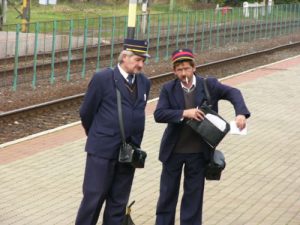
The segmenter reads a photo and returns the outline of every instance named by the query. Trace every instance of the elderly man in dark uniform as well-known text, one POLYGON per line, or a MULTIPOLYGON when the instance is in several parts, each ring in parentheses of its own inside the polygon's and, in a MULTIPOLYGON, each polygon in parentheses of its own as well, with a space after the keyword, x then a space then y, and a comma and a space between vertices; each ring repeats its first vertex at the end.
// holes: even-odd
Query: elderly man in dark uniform
MULTIPOLYGON (((202 77, 195 75, 195 67, 194 56, 191 50, 187 49, 179 49, 172 54, 173 70, 177 78, 163 85, 154 115, 156 122, 168 124, 163 136, 160 149, 159 158, 162 163, 162 171, 160 185, 160 193, 156 213, 156 225, 174 225, 176 208, 179 192, 182 170, 184 170, 184 175, 183 196, 181 201, 180 220, 181 225, 202 225, 202 213, 203 197, 205 178, 204 169, 208 159, 208 155, 209 146, 184 121, 191 119, 202 121, 205 115, 199 108, 206 99, 202 77)), ((237 89, 223 84, 214 78, 208 78, 207 82, 214 110, 218 111, 218 101, 222 99, 230 101, 233 105, 235 110, 237 126, 242 130, 246 125, 246 120, 250 115, 242 96, 241 92, 237 89)))
POLYGON ((148 56, 147 51, 148 45, 147 41, 128 39, 124 39, 124 49, 120 54, 118 60, 118 65, 113 69, 106 69, 100 72, 95 73, 89 84, 80 112, 81 121, 87 136, 87 140, 85 148, 87 155, 85 172, 83 186, 83 197, 76 220, 76 225, 89 225, 96 224, 103 204, 105 201, 105 207, 103 217, 103 225, 121 225, 125 214, 126 207, 129 197, 134 176, 135 168, 126 164, 119 163, 117 159, 122 140, 120 130, 118 115, 116 88, 120 91, 122 100, 122 107, 124 122, 124 126, 126 141, 131 143, 139 147, 142 141, 145 124, 145 109, 150 89, 150 80, 141 72, 144 66, 145 60, 148 56))

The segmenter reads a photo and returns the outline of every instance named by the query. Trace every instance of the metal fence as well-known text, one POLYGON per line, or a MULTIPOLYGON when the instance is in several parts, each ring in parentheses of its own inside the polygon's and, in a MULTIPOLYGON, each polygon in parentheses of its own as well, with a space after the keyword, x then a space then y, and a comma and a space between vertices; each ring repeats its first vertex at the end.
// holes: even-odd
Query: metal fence
MULTIPOLYGON (((16 90, 20 84, 30 83, 32 88, 36 88, 38 81, 48 79, 51 84, 58 82, 62 82, 81 79, 91 75, 97 70, 106 67, 112 67, 116 62, 116 56, 122 48, 123 39, 127 36, 127 16, 121 17, 104 17, 32 23, 28 24, 26 33, 21 33, 21 24, 4 25, 0 34, 0 75, 7 78, 0 81, 0 87, 12 87, 12 90, 16 90)), ((181 13, 173 13, 142 15, 137 16, 136 34, 135 38, 148 40, 150 44, 149 51, 152 57, 147 63, 156 63, 163 60, 167 60, 172 52, 179 47, 191 48, 197 54, 227 45, 235 45, 236 43, 256 41, 260 39, 271 39, 275 37, 290 34, 296 34, 300 29, 300 4, 290 4, 288 5, 277 5, 270 7, 228 8, 217 10, 204 10, 181 13)))

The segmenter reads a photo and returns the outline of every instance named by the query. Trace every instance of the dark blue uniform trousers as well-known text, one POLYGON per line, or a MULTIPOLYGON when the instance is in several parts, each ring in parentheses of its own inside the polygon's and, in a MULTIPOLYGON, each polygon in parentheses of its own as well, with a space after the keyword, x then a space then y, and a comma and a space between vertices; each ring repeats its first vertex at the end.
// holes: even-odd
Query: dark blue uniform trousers
POLYGON ((204 174, 205 161, 202 153, 196 153, 194 154, 173 154, 167 162, 163 164, 160 185, 160 194, 157 206, 156 215, 156 225, 174 225, 176 208, 179 193, 182 170, 184 166, 184 182, 183 186, 184 190, 181 203, 180 216, 180 225, 202 225, 202 214, 203 196, 205 179, 204 174))
POLYGON ((89 154, 87 156, 84 180, 83 185, 83 197, 76 220, 76 225, 96 225, 102 206, 105 200, 105 208, 103 216, 103 225, 121 225, 124 217, 130 193, 135 170, 133 167, 119 163, 115 160, 105 159, 89 154))

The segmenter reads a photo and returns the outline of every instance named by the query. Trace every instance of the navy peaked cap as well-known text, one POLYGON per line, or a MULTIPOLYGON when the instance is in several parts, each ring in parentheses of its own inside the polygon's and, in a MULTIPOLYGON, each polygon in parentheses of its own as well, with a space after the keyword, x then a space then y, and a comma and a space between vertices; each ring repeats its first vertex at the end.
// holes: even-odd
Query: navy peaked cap
POLYGON ((125 39, 124 39, 124 44, 123 49, 129 51, 130 51, 137 55, 148 58, 151 56, 147 53, 148 49, 148 41, 144 40, 125 39))

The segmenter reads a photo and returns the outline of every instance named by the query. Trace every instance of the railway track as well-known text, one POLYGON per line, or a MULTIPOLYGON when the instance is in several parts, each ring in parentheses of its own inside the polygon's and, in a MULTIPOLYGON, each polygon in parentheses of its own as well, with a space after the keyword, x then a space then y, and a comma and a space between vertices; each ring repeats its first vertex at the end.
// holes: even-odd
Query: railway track
MULTIPOLYGON (((6 112, 0 113, 0 144, 4 143, 36 133, 71 123, 79 120, 79 115, 78 113, 80 105, 84 96, 84 92, 76 95, 27 107, 6 112)), ((281 60, 280 56, 288 57, 294 55, 298 55, 300 48, 300 42, 285 45, 253 53, 226 59, 197 66, 197 72, 201 74, 214 74, 216 78, 220 78, 265 64, 275 61, 281 60), (270 61, 267 59, 273 59, 270 61)), ((150 98, 154 98, 158 97, 159 91, 162 84, 171 79, 173 79, 173 73, 171 72, 150 77, 152 84, 150 98)))
MULTIPOLYGON (((17 84, 31 82, 33 73, 38 74, 38 80, 49 79, 52 70, 56 78, 61 77, 65 77, 65 74, 71 74, 72 79, 81 79, 81 74, 86 72, 86 76, 90 76, 95 71, 97 59, 101 57, 101 68, 110 67, 110 57, 116 58, 122 48, 122 43, 115 43, 113 47, 109 44, 105 44, 101 46, 101 55, 98 55, 98 46, 88 46, 86 49, 86 54, 83 54, 84 48, 77 48, 71 49, 71 58, 69 49, 57 51, 54 55, 50 52, 41 53, 36 56, 37 60, 35 65, 33 55, 22 56, 18 57, 18 67, 14 68, 15 62, 15 57, 9 57, 0 59, 0 78, 2 79, 1 86, 11 85, 15 79, 15 74, 18 73, 17 84), (86 55, 85 59, 82 55, 86 55), (112 54, 112 49, 114 49, 112 54)), ((207 48, 224 46, 227 43, 235 42, 239 39, 244 42, 259 38, 263 38, 269 34, 275 33, 287 29, 293 30, 298 27, 299 21, 287 21, 284 23, 253 23, 243 24, 243 26, 235 25, 226 28, 225 24, 219 25, 214 25, 208 30, 201 27, 197 28, 197 33, 192 28, 188 29, 192 33, 180 33, 176 36, 172 35, 162 35, 160 38, 159 52, 163 52, 178 46, 193 46, 194 43, 199 43, 199 48, 207 48), (259 35, 256 31, 257 26, 259 26, 259 35), (174 41, 176 38, 177 42, 174 41)), ((157 50, 157 46, 150 45, 149 53, 155 57, 157 50)), ((156 43, 158 39, 151 37, 149 43, 156 43)))

